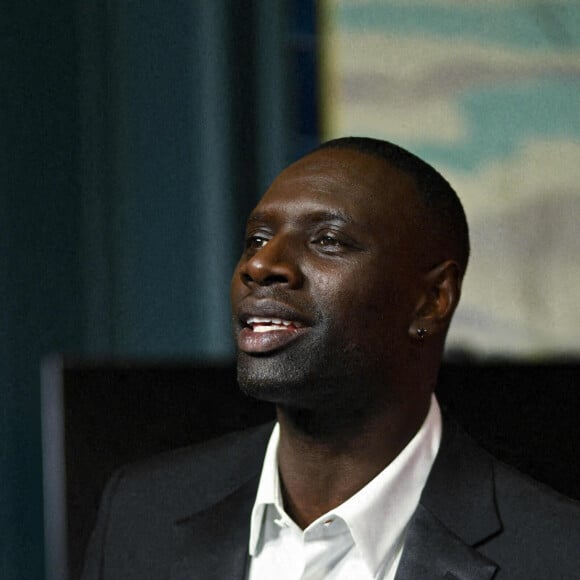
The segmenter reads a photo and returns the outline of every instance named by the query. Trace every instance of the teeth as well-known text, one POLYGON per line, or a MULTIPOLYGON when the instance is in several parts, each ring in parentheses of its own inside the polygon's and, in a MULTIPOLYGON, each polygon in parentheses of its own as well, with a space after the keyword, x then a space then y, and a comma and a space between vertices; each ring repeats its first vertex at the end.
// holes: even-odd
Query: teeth
POLYGON ((282 327, 287 327, 294 326, 295 328, 299 328, 303 326, 300 322, 287 320, 276 318, 270 318, 254 316, 247 319, 246 324, 251 327, 254 332, 263 333, 278 330, 282 327))
POLYGON ((258 333, 265 333, 274 331, 279 329, 279 327, 275 326, 253 326, 251 331, 258 333))

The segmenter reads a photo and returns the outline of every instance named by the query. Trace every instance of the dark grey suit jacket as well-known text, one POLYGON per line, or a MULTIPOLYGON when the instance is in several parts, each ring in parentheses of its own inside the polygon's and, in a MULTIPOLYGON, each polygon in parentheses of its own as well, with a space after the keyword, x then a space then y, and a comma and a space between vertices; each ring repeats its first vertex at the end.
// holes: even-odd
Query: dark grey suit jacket
MULTIPOLYGON (((200 446, 163 455, 148 462, 119 471, 109 483, 104 494, 97 525, 89 548, 83 580, 242 580, 246 571, 250 517, 271 424, 236 434, 200 446)), ((409 529, 396 580, 561 580, 580 579, 580 505, 559 495, 496 461, 480 448, 452 422, 445 421, 441 447, 409 529)), ((383 515, 388 526, 388 514, 383 515)))

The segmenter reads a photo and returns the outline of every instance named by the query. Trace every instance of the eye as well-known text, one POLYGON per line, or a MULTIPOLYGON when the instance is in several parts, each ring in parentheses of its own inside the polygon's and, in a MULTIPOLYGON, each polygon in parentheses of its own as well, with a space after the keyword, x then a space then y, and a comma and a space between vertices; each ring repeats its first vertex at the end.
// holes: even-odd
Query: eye
POLYGON ((361 246, 348 234, 342 228, 324 227, 312 233, 310 244, 320 253, 338 255, 345 255, 362 250, 361 246))
POLYGON ((341 233, 326 229, 326 230, 319 232, 312 237, 311 242, 319 251, 326 253, 341 253, 346 251, 351 245, 346 237, 341 233))
POLYGON ((319 237, 315 242, 322 246, 333 247, 342 246, 343 242, 332 235, 324 235, 319 237))
POLYGON ((268 239, 262 236, 256 235, 252 235, 248 237, 247 236, 245 244, 246 249, 254 250, 259 249, 263 247, 268 243, 268 239))

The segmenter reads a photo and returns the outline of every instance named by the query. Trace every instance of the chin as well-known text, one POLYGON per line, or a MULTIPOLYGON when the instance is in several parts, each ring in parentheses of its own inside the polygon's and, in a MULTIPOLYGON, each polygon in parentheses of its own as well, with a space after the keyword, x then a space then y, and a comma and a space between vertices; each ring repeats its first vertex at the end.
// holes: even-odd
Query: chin
POLYGON ((280 365, 256 365, 238 363, 238 381, 242 392, 253 398, 274 404, 295 427, 302 432, 314 436, 333 436, 339 432, 347 432, 358 429, 368 414, 376 406, 371 402, 372 394, 362 383, 351 378, 346 381, 326 376, 322 377, 320 373, 309 374, 301 367, 290 369, 280 365))
POLYGON ((253 357, 242 353, 238 356, 237 375, 240 388, 243 393, 253 398, 277 404, 305 404, 309 393, 309 375, 303 365, 285 362, 277 357, 253 357))
POLYGON ((344 361, 343 357, 333 357, 329 360, 324 360, 312 350, 308 353, 302 352, 298 355, 286 352, 271 356, 253 356, 242 353, 238 353, 238 381, 241 391, 248 396, 284 407, 307 411, 344 414, 347 410, 357 408, 368 399, 368 386, 361 379, 360 367, 349 367, 336 361, 344 361))

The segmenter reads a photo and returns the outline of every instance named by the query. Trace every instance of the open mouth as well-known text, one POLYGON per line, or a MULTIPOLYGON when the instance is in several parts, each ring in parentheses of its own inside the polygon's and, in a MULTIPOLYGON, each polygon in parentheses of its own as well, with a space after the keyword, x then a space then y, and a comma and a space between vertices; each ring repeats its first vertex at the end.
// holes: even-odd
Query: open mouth
POLYGON ((293 330, 304 327, 304 325, 297 321, 286 320, 278 318, 271 318, 252 316, 245 321, 245 326, 253 332, 260 333, 264 333, 285 330, 293 330))
POLYGON ((274 317, 255 316, 251 315, 244 319, 242 317, 242 327, 238 335, 237 340, 238 348, 243 352, 250 354, 264 354, 273 352, 284 348, 300 338, 308 330, 308 326, 304 323, 298 321, 274 317))

